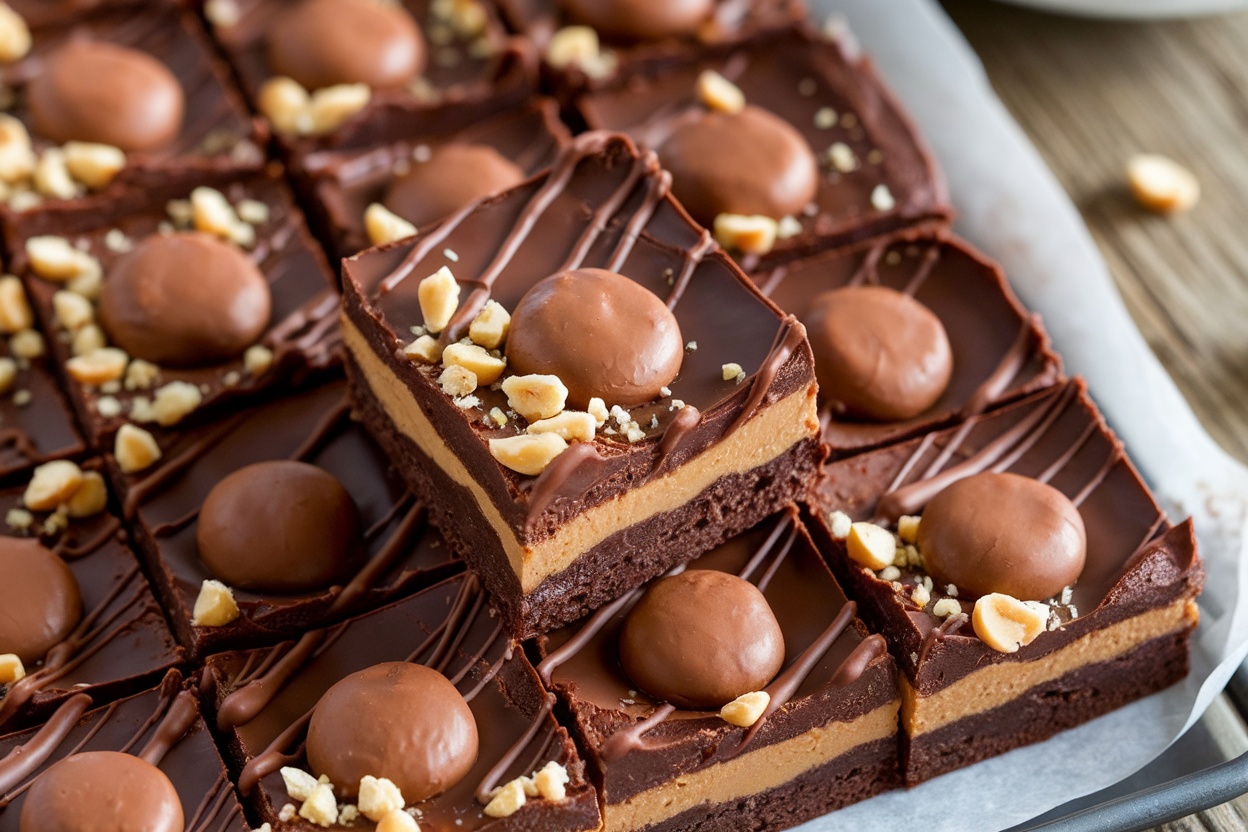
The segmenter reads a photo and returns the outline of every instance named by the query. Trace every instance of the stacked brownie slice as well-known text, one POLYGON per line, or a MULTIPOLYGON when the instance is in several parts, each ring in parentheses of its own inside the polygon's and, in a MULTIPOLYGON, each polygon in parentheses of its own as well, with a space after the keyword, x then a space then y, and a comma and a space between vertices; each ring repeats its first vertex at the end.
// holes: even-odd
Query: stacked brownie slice
POLYGON ((6 274, 0 278, 0 584, 0 831, 69 828, 88 817, 150 830, 611 830, 780 829, 1048 736, 1173 683, 1185 674, 1203 574, 1190 523, 1169 523, 1077 379, 1067 379, 1039 321, 1019 304, 1000 269, 952 234, 941 177, 913 125, 861 55, 809 25, 798 1, 175 0, 14 3, 0 7, 0 184, 6 274))

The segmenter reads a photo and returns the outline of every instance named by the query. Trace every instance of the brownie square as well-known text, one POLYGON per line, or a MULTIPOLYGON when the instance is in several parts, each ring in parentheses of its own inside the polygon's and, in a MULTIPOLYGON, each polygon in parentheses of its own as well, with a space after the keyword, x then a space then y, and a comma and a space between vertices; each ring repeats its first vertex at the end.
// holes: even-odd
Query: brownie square
MULTIPOLYGON (((87 693, 99 703, 134 691, 184 659, 184 652, 176 645, 137 559, 126 544, 120 521, 106 510, 86 518, 72 518, 62 512, 28 511, 22 503, 25 486, 0 492, 0 509, 6 524, 0 531, 0 543, 18 563, 37 556, 59 558, 68 568, 81 599, 81 615, 66 638, 37 660, 24 660, 26 677, 8 685, 0 684, 0 728, 11 729, 44 717, 74 693, 87 693)), ((18 584, 43 589, 48 596, 59 590, 44 571, 44 579, 18 584)), ((29 609, 49 609, 49 620, 61 620, 55 600, 46 604, 33 600, 29 609)), ((0 643, 0 653, 24 653, 20 645, 0 643)), ((100 465, 88 462, 84 470, 99 472, 100 465)), ((19 580, 15 570, 5 580, 19 580)))
MULTIPOLYGON (((1061 365, 1037 316, 1029 314, 1016 299, 999 267, 952 234, 928 229, 913 229, 805 258, 753 275, 755 282, 768 297, 806 324, 820 379, 832 378, 831 383, 821 383, 820 420, 833 457, 840 457, 904 439, 983 412, 1061 380, 1061 365), (842 359, 847 345, 837 319, 815 314, 831 290, 877 286, 896 291, 888 297, 895 302, 907 295, 935 315, 947 339, 952 370, 947 383, 930 404, 915 415, 896 419, 852 413, 830 399, 829 391, 846 380, 834 370, 821 374, 821 365, 842 359)), ((887 342, 890 335, 911 336, 899 314, 882 319, 886 332, 864 327, 879 342, 887 342)), ((912 373, 922 359, 916 354, 908 365, 883 364, 882 374, 897 376, 912 373)), ((857 399, 858 388, 851 384, 846 399, 857 399)), ((868 341, 860 331, 852 336, 868 341)), ((871 406, 897 405, 891 401, 871 406)))
POLYGON ((266 389, 297 384, 339 362, 336 281, 282 179, 272 170, 237 180, 224 177, 206 180, 195 188, 177 183, 123 195, 101 210, 50 207, 25 213, 6 231, 13 271, 23 278, 45 332, 51 357, 66 373, 66 389, 92 444, 108 443, 124 423, 172 425, 186 418, 191 423, 266 389), (113 274, 121 262, 144 265, 126 265, 133 289, 119 301, 116 319, 135 338, 154 331, 165 333, 155 348, 184 344, 191 360, 125 354, 123 375, 102 380, 74 374, 68 363, 76 354, 118 341, 100 311, 113 274), (48 271, 34 255, 37 245, 67 242, 88 260, 76 277, 48 271), (234 240, 222 240, 223 232, 195 215, 189 200, 214 194, 205 203, 228 203, 234 240), (205 328, 216 338, 236 331, 238 317, 259 324, 254 342, 202 354, 205 328), (161 390, 173 385, 192 396, 190 413, 157 415, 161 390), (83 296, 92 303, 82 317, 63 321, 56 304, 61 292, 83 296), (207 238, 211 239, 192 248, 190 257, 168 254, 170 241, 207 238), (256 289, 268 296, 268 321, 256 314, 256 289), (244 287, 232 279, 244 271, 237 261, 259 275, 244 287), (79 340, 83 329, 94 329, 95 338, 85 344, 79 340), (144 269, 159 273, 153 282, 143 283, 144 269), (221 281, 215 290, 202 289, 204 280, 221 281), (184 329, 195 327, 200 335, 183 335, 184 329), (223 267, 222 253, 232 258, 223 267))
MULTIPOLYGON (((440 148, 453 145, 475 148, 490 148, 514 164, 523 178, 546 168, 570 136, 560 121, 553 100, 538 98, 470 123, 455 125, 456 119, 439 119, 435 124, 416 112, 397 132, 397 139, 363 148, 318 150, 298 158, 294 171, 331 250, 345 257, 371 246, 363 218, 370 204, 390 202, 400 217, 405 212, 386 197, 393 181, 421 166, 445 163, 433 155, 440 148)), ((418 226, 428 224, 423 217, 403 216, 418 226)), ((479 175, 478 170, 463 170, 465 176, 479 175)), ((444 197, 434 194, 429 201, 441 202, 444 197)))
MULTIPOLYGON (((791 508, 689 563, 684 578, 698 577, 694 570, 714 570, 747 580, 761 591, 783 634, 783 669, 763 688, 771 697, 763 718, 746 728, 731 724, 713 708, 677 707, 644 691, 642 682, 629 677, 624 661, 636 611, 657 585, 646 585, 590 618, 538 639, 543 658, 537 670, 564 702, 602 792, 607 829, 684 830, 720 828, 782 829, 898 786, 896 719, 899 702, 896 669, 881 636, 868 634, 803 527, 796 510, 791 508)), ((737 647, 740 664, 748 666, 759 646, 752 636, 759 628, 733 590, 738 581, 715 586, 708 599, 722 598, 723 618, 704 624, 714 634, 700 650, 719 651, 722 642, 737 647)), ((697 663, 698 642, 667 634, 641 648, 663 656, 670 638, 688 669, 667 675, 700 684, 709 669, 697 663)), ((688 593, 685 603, 701 606, 702 600, 688 593)), ((692 585, 679 590, 709 592, 692 585)), ((733 664, 726 657, 717 667, 733 664)))
MULTIPOLYGON (((552 170, 410 239, 344 260, 344 330, 350 377, 365 423, 401 467, 416 492, 428 496, 433 517, 450 544, 483 579, 514 635, 523 637, 569 622, 751 525, 805 492, 823 455, 817 438, 812 359, 800 326, 764 299, 665 192, 667 180, 650 154, 643 154, 624 136, 593 132, 576 138, 552 170), (495 457, 490 442, 527 434, 530 423, 510 408, 511 395, 493 385, 479 387, 468 396, 449 395, 438 385, 445 366, 409 358, 404 351, 425 322, 418 296, 421 280, 445 267, 469 288, 442 339, 457 342, 488 297, 509 312, 540 279, 571 268, 605 267, 645 290, 611 279, 654 307, 665 303, 679 328, 674 350, 685 344, 678 376, 651 401, 615 412, 536 475, 508 467, 495 457)), ((568 339, 629 335, 633 322, 625 310, 619 329, 592 335, 572 324, 568 339)), ((511 340, 525 324, 512 321, 511 340)), ((607 382, 606 369, 590 383, 607 382)))
MULTIPOLYGON (((7 287, 8 302, 18 313, 6 322, 5 337, 0 338, 0 363, 13 373, 0 392, 0 481, 7 481, 40 463, 55 459, 79 456, 86 448, 75 424, 73 413, 53 373, 43 337, 34 327, 34 317, 23 286, 17 284, 7 287)), ((6 275, 1 280, 12 282, 14 278, 6 275)))
MULTIPOLYGON (((908 785, 1046 737, 1173 684, 1188 673, 1190 636, 1200 616, 1195 601, 1204 579, 1190 520, 1171 526, 1087 395, 1083 381, 1076 379, 1042 391, 1000 410, 924 437, 831 464, 818 492, 820 525, 816 532, 847 592, 860 601, 863 618, 887 637, 902 670, 903 769, 908 785), (1050 486, 1071 500, 1086 531, 1086 558, 1072 583, 1038 605, 1043 630, 1029 642, 1019 637, 1010 653, 989 646, 978 619, 985 596, 932 578, 925 559, 935 558, 924 536, 927 506, 954 485, 1001 472, 1050 486), (897 532, 901 518, 918 516, 917 535, 897 536, 895 564, 876 571, 849 558, 844 537, 849 522, 871 520, 897 532)), ((1013 535, 997 538, 992 550, 1026 583, 1064 554, 1043 535, 1049 510, 1038 506, 1029 516, 1003 517, 1038 555, 1018 559, 1011 551, 1013 535)), ((994 500, 983 503, 972 523, 995 520, 999 505, 1017 505, 1003 489, 994 500)), ((961 557, 975 556, 982 551, 967 543, 961 557)))
MULTIPOLYGON (((81 692, 68 699, 42 727, 0 737, 0 831, 16 832, 32 785, 43 773, 65 759, 78 755, 105 751, 132 754, 154 764, 168 779, 178 796, 187 832, 245 832, 250 829, 208 728, 199 713, 196 692, 184 686, 179 672, 171 670, 158 687, 93 711, 91 697, 81 692)), ((94 809, 103 821, 107 818, 108 805, 94 809)), ((130 798, 129 806, 147 804, 131 795, 117 795, 130 798)))
MULTIPOLYGON (((642 144, 658 148, 664 166, 663 142, 673 127, 702 108, 695 85, 705 69, 721 73, 744 93, 745 104, 757 106, 793 128, 813 154, 817 178, 814 200, 789 217, 771 216, 783 224, 773 247, 767 253, 740 256, 747 273, 820 250, 925 221, 944 222, 951 216, 942 178, 920 135, 865 58, 852 54, 843 43, 799 26, 755 37, 742 44, 707 49, 685 55, 656 58, 627 77, 577 98, 577 107, 590 129, 623 130, 642 144)), ((725 171, 739 166, 748 171, 750 158, 723 159, 725 171)), ((697 221, 710 228, 719 209, 703 214, 691 211, 697 221)), ((675 198, 688 202, 689 192, 682 196, 679 171, 675 171, 675 198)), ((769 146, 758 148, 759 162, 777 149, 769 146)), ((791 166, 785 176, 797 176, 791 166)))
MULTIPOLYGON (((317 135, 297 135, 274 130, 286 147, 303 153, 319 147, 358 146, 380 143, 395 137, 415 117, 431 124, 446 118, 470 120, 487 116, 501 108, 520 104, 536 91, 536 57, 527 41, 507 36, 492 5, 478 0, 450 3, 437 0, 404 0, 398 7, 407 11, 418 27, 425 54, 424 72, 403 87, 371 90, 367 104, 330 132, 317 135)), ((262 112, 259 93, 266 82, 277 76, 269 60, 269 38, 279 18, 306 0, 216 0, 205 7, 211 28, 256 109, 262 112)))
MULTIPOLYGON (((13 223, 21 213, 38 205, 86 202, 95 206, 104 205, 122 192, 159 186, 172 180, 189 181, 215 172, 259 169, 263 165, 267 131, 249 112, 229 79, 228 69, 218 60, 196 17, 174 2, 94 4, 89 14, 67 3, 18 4, 17 12, 31 12, 32 48, 25 57, 0 69, 0 82, 9 95, 3 112, 19 120, 28 132, 35 154, 62 147, 64 141, 119 143, 86 134, 67 116, 46 114, 31 108, 30 89, 38 87, 44 74, 56 70, 56 61, 66 46, 98 43, 139 52, 166 67, 183 92, 182 124, 169 128, 174 136, 162 144, 153 136, 142 140, 141 148, 125 148, 125 166, 106 184, 73 180, 74 198, 37 185, 32 176, 9 181, 4 200, 0 200, 0 218, 13 223), (57 122, 52 134, 45 132, 52 119, 66 119, 65 125, 57 122)), ((109 103, 111 118, 124 119, 119 100, 109 103)), ((124 120, 109 130, 125 136, 124 120)), ((48 113, 62 112, 47 106, 48 113)))
MULTIPOLYGON (((423 827, 504 830, 536 829, 597 830, 600 824, 596 793, 584 777, 584 767, 568 734, 551 716, 552 697, 544 691, 523 652, 502 634, 476 578, 462 574, 406 599, 326 631, 305 636, 293 649, 287 644, 265 650, 220 654, 209 659, 212 688, 209 692, 241 790, 258 817, 280 831, 322 829, 298 816, 283 819, 282 806, 300 804, 289 796, 278 765, 311 771, 305 752, 308 721, 329 688, 345 678, 383 662, 411 662, 427 666, 448 677, 470 707, 479 740, 477 758, 465 775, 433 797, 411 804, 423 827), (512 814, 496 818, 482 814, 492 790, 554 762, 569 775, 563 800, 532 796, 512 814)), ((377 708, 359 715, 362 721, 383 720, 397 728, 403 716, 384 712, 387 700, 379 698, 377 708)), ((360 815, 350 829, 374 829, 372 822, 360 815)), ((411 754, 423 751, 413 738, 411 754)), ((343 784, 334 783, 336 794, 343 794, 343 784)))
MULTIPOLYGON (((230 414, 215 422, 187 430, 160 431, 156 434, 163 456, 151 469, 127 475, 110 455, 109 462, 127 516, 180 640, 198 657, 228 647, 271 644, 386 602, 444 577, 460 567, 437 535, 426 531, 426 510, 393 471, 386 456, 351 418, 345 381, 336 381, 230 414), (343 486, 358 510, 361 556, 331 583, 299 589, 243 588, 235 585, 231 574, 215 574, 199 551, 201 510, 220 482, 245 467, 284 459, 315 465, 343 486), (193 624, 195 604, 205 580, 220 580, 230 587, 241 614, 227 625, 211 626, 193 624)), ((264 524, 278 529, 301 511, 305 496, 270 487, 263 518, 239 517, 239 525, 262 518, 264 524)), ((282 543, 262 528, 246 528, 242 534, 259 549, 282 543)), ((277 552, 239 553, 239 557, 277 557, 277 552)), ((316 558, 316 553, 305 549, 300 558, 316 558)))

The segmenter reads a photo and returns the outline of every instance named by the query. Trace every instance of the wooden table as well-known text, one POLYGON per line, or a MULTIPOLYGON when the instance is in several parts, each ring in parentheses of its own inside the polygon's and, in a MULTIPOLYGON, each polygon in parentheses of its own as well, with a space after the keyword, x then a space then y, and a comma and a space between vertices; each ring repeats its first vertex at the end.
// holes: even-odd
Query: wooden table
MULTIPOLYGON (((979 0, 943 0, 946 8, 979 53, 1000 96, 1029 135, 1082 212, 1139 327, 1211 433, 1229 452, 1248 463, 1248 13, 1194 20, 1140 23, 1095 21, 1049 15, 979 0), (1124 164, 1134 152, 1162 152, 1187 164, 1202 180, 1203 198, 1192 212, 1172 219, 1151 215, 1136 206, 1125 187, 1124 164)), ((1162 828, 1174 830, 1248 830, 1247 796, 1162 828)))

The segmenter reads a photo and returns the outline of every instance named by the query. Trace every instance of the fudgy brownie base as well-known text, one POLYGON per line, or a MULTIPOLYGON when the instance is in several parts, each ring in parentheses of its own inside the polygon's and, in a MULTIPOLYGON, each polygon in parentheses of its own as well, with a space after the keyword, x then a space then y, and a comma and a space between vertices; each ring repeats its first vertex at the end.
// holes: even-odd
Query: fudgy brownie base
POLYGON ((1022 746, 1037 743, 1179 682, 1189 672, 1189 629, 1151 640, 1112 660, 1080 668, 1052 682, 1037 686, 1007 704, 912 738, 902 732, 902 761, 905 783, 908 787, 1022 746))
POLYGON ((527 638, 577 620, 603 604, 672 568, 670 548, 662 544, 677 542, 690 559, 765 519, 777 505, 805 498, 811 481, 817 477, 824 450, 816 439, 803 440, 767 464, 746 473, 722 477, 692 501, 613 534, 581 555, 570 567, 542 581, 534 591, 524 595, 497 536, 480 511, 472 495, 435 465, 410 438, 397 431, 369 390, 359 368, 348 353, 346 363, 354 402, 361 421, 398 465, 410 488, 429 503, 431 517, 451 549, 479 574, 515 638, 527 638))

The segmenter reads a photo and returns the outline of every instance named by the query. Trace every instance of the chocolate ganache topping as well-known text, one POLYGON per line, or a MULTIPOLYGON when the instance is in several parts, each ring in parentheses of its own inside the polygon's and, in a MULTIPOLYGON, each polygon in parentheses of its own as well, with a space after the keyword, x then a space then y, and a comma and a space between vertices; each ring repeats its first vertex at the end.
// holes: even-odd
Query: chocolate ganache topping
POLYGON ((753 584, 733 574, 709 570, 689 570, 654 582, 629 614, 620 636, 620 661, 629 677, 647 693, 682 708, 717 709, 745 693, 763 689, 783 666, 785 651, 783 632, 763 593, 753 584))
POLYGON ((929 501, 921 517, 917 541, 927 571, 938 584, 955 584, 961 597, 976 597, 992 593, 1005 593, 1021 600, 1046 600, 1078 580, 1086 559, 1086 533, 1083 519, 1072 502, 1058 490, 1033 478, 1010 473, 980 473, 952 483, 929 501))
POLYGON ((868 285, 841 288, 818 294, 804 320, 816 361, 816 374, 823 398, 836 414, 876 421, 900 421, 918 416, 936 403, 947 387, 954 371, 951 346, 941 321, 932 311, 911 296, 884 286, 868 285))
POLYGON ((67 565, 57 555, 40 544, 37 540, 0 536, 0 573, 9 594, 0 606, 0 653, 14 653, 27 665, 41 661, 50 649, 67 638, 78 624, 82 614, 82 600, 77 580, 67 565))
POLYGON ((790 123, 759 107, 748 105, 736 114, 694 108, 678 117, 657 149, 662 165, 672 174, 672 192, 695 220, 709 228, 718 214, 761 215, 777 219, 798 214, 815 198, 819 177, 817 162, 806 140, 790 123))
POLYGON ((268 58, 274 73, 292 78, 310 90, 341 84, 363 83, 373 88, 394 88, 402 86, 422 73, 426 59, 426 47, 420 28, 402 4, 367 0, 303 0, 283 13, 270 28, 268 38, 268 58))
POLYGON ((29 84, 25 95, 36 129, 42 136, 57 142, 79 141, 108 144, 129 152, 155 150, 167 145, 176 138, 182 127, 185 105, 184 92, 171 71, 159 61, 143 52, 106 42, 78 38, 71 40, 51 55, 42 71, 29 84))
POLYGON ((355 572, 364 553, 361 516, 354 500, 336 477, 317 466, 298 461, 278 460, 251 464, 225 477, 209 493, 198 516, 197 541, 200 557, 212 574, 231 586, 265 592, 299 592, 320 589, 343 580, 355 572))
POLYGON ((111 341, 132 356, 166 366, 187 367, 207 365, 237 357, 264 332, 269 322, 272 304, 268 282, 244 251, 211 235, 199 232, 177 232, 145 238, 110 267, 100 300, 100 318, 111 341))
POLYGON ((415 164, 412 169, 392 182, 382 201, 387 208, 419 227, 438 220, 471 203, 520 183, 525 177, 522 170, 492 147, 485 145, 452 143, 435 148, 427 161, 415 164))
POLYGON ((106 830, 110 832, 184 832, 184 816, 180 798, 170 779, 156 766, 136 756, 116 751, 89 751, 68 756, 48 768, 31 785, 21 812, 19 823, 19 832, 82 832, 86 830, 106 830))
POLYGON ((637 283, 617 273, 597 268, 585 268, 557 273, 536 283, 521 299, 512 314, 506 352, 510 370, 519 374, 540 373, 558 375, 569 391, 568 401, 575 407, 586 408, 591 397, 600 397, 610 405, 633 406, 654 400, 678 374, 685 350, 677 319, 660 298, 637 283))
POLYGON ((384 662, 359 671, 337 682, 324 694, 314 710, 307 732, 306 753, 314 774, 328 776, 337 796, 356 797, 361 778, 368 775, 393 781, 409 804, 437 795, 461 780, 472 769, 478 754, 478 734, 475 719, 465 699, 444 675, 427 667, 404 662, 384 662))
POLYGON ((714 8, 714 0, 563 0, 562 5, 567 14, 577 22, 591 27, 610 39, 625 40, 658 40, 663 38, 693 34, 710 18, 714 8))

